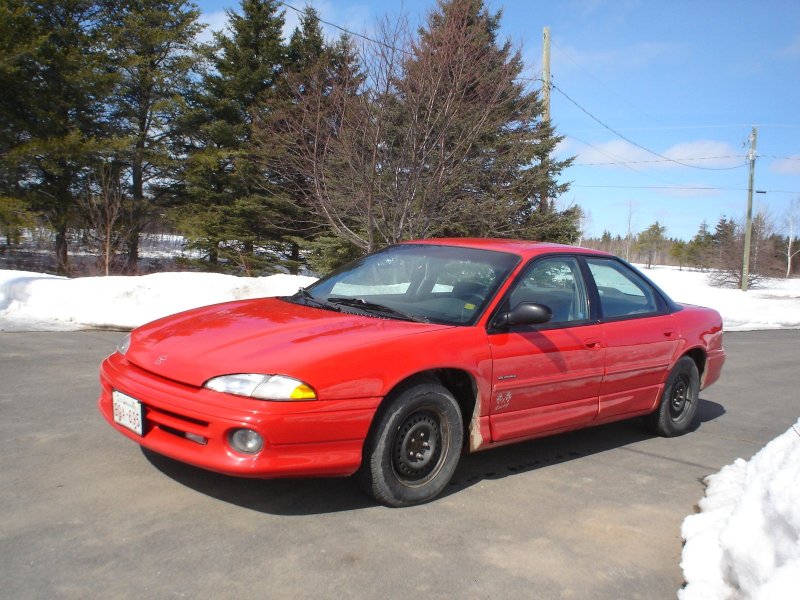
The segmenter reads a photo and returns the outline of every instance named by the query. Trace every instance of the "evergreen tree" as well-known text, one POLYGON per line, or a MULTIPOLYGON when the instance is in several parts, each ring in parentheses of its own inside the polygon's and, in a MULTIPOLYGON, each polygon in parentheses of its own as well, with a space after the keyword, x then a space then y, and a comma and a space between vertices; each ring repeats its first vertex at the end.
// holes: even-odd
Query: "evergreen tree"
POLYGON ((711 258, 713 240, 712 235, 705 220, 701 224, 699 230, 686 246, 685 257, 687 262, 701 269, 706 269, 710 267, 712 256, 711 258))
POLYGON ((307 73, 315 67, 319 60, 324 57, 326 49, 318 13, 313 7, 307 6, 302 13, 299 26, 294 31, 290 39, 287 49, 287 71, 291 73, 307 73))
POLYGON ((677 261, 679 266, 679 270, 682 270, 682 267, 687 259, 688 244, 682 240, 673 240, 669 251, 670 257, 677 261))
POLYGON ((7 197, 0 197, 0 234, 5 240, 5 244, 8 246, 19 244, 22 238, 22 230, 27 227, 33 227, 35 223, 35 215, 29 211, 25 202, 17 198, 7 197))
POLYGON ((711 243, 714 253, 714 266, 720 268, 730 262, 728 257, 735 252, 735 248, 738 232, 738 228, 736 223, 733 219, 722 216, 718 221, 715 227, 715 231, 711 236, 711 243))
POLYGON ((298 174, 305 185, 291 189, 334 234, 366 252, 404 239, 448 235, 482 235, 576 241, 580 209, 554 210, 553 199, 567 188, 555 179, 570 161, 552 161, 552 151, 560 139, 543 119, 538 94, 517 82, 522 70, 521 56, 508 45, 497 43, 500 14, 489 14, 480 0, 453 0, 440 3, 413 44, 406 44, 400 28, 383 27, 377 44, 366 45, 356 65, 351 54, 344 53, 335 77, 322 69, 302 87, 294 89, 291 101, 259 122, 257 151, 267 165, 289 185, 298 174))
POLYGON ((269 254, 255 255, 256 246, 264 246, 280 234, 287 199, 267 184, 260 169, 250 156, 252 111, 257 102, 275 86, 285 62, 285 49, 282 42, 283 13, 278 11, 279 3, 272 0, 241 0, 241 14, 228 10, 228 31, 215 34, 215 42, 205 50, 209 66, 202 80, 202 90, 193 99, 186 123, 188 146, 185 176, 186 186, 185 193, 191 201, 178 212, 179 222, 195 247, 203 249, 212 264, 217 264, 220 257, 247 273, 264 270, 271 261, 269 254))
MULTIPOLYGON (((406 62, 403 80, 398 85, 402 98, 432 109, 426 118, 434 127, 422 131, 425 137, 413 142, 427 151, 441 146, 457 148, 463 143, 465 151, 454 154, 458 164, 447 165, 445 175, 433 171, 425 174, 425 193, 417 210, 426 215, 425 202, 459 207, 457 213, 429 235, 452 234, 521 237, 573 243, 578 236, 579 209, 574 208, 561 212, 555 210, 554 199, 567 190, 567 184, 557 184, 556 177, 572 161, 556 161, 551 158, 556 145, 563 138, 556 135, 551 123, 543 120, 543 107, 537 90, 528 90, 519 80, 523 69, 522 57, 507 41, 500 43, 498 36, 502 12, 490 13, 482 0, 440 0, 412 47, 413 56, 406 62), (443 83, 431 86, 431 74, 443 83)), ((413 131, 410 121, 419 119, 418 111, 413 110, 399 123, 402 128, 413 131)))
POLYGON ((194 39, 203 27, 198 23, 199 11, 187 0, 123 0, 116 3, 107 27, 110 51, 120 76, 112 101, 116 125, 130 142, 120 155, 129 168, 130 192, 125 212, 127 253, 126 270, 131 273, 137 272, 140 233, 152 216, 152 204, 165 191, 166 183, 175 176, 176 163, 170 147, 177 134, 178 120, 183 111, 184 100, 192 86, 192 73, 196 68, 198 59, 194 47, 194 39))
POLYGON ((644 230, 638 235, 637 244, 637 250, 646 255, 646 265, 649 270, 658 254, 664 246, 666 239, 664 235, 666 228, 657 221, 644 230))
POLYGON ((2 133, 2 156, 0 160, 0 183, 7 195, 29 200, 32 207, 40 212, 55 232, 56 269, 65 275, 70 272, 68 251, 69 231, 76 218, 76 197, 80 194, 88 173, 100 156, 112 152, 114 144, 106 100, 117 78, 104 49, 101 31, 104 16, 102 3, 89 0, 6 0, 0 13, 0 88, 15 92, 2 94, 0 105, 0 129, 2 133))
MULTIPOLYGON (((285 76, 282 80, 282 85, 277 94, 283 102, 291 102, 291 98, 294 93, 303 94, 305 89, 314 82, 318 72, 329 68, 333 57, 331 49, 325 45, 318 14, 313 7, 307 6, 302 13, 299 26, 294 30, 287 48, 287 61, 285 67, 285 76)), ((292 274, 298 272, 302 262, 300 252, 302 246, 308 246, 321 231, 307 207, 301 201, 306 194, 293 194, 290 201, 286 205, 286 215, 288 219, 281 239, 285 242, 283 247, 284 262, 292 274)), ((285 179, 280 179, 274 174, 270 174, 271 180, 283 189, 294 189, 307 185, 307 181, 299 174, 294 174, 290 186, 285 179)), ((269 111, 273 108, 268 104, 258 108, 269 111)), ((275 104, 274 96, 271 104, 275 104)))

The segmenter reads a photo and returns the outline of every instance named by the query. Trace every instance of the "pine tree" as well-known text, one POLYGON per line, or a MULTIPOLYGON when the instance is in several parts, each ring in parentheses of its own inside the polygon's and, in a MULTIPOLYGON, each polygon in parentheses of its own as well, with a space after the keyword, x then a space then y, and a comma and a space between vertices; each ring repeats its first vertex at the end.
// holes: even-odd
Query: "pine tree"
POLYGON ((522 71, 521 55, 497 41, 500 13, 491 16, 479 0, 453 0, 440 3, 413 44, 405 40, 402 25, 383 24, 377 43, 365 46, 355 65, 351 55, 340 62, 336 78, 323 70, 302 89, 295 89, 291 101, 259 123, 258 151, 265 162, 288 183, 298 174, 307 185, 293 189, 332 233, 365 252, 405 239, 447 235, 482 235, 574 241, 578 234, 579 208, 557 211, 552 200, 567 188, 555 180, 570 161, 555 161, 550 157, 559 140, 549 123, 542 121, 542 106, 535 91, 527 90, 518 80, 522 71))
POLYGON ((215 33, 215 42, 205 50, 210 67, 202 79, 202 91, 193 98, 186 125, 189 146, 185 172, 186 194, 190 202, 179 211, 179 222, 195 246, 205 251, 212 265, 219 263, 219 258, 247 273, 264 270, 272 260, 270 254, 255 255, 256 246, 265 246, 281 233, 286 199, 267 184, 261 171, 250 155, 251 137, 251 117, 254 106, 275 86, 285 62, 285 49, 282 41, 283 13, 278 12, 279 3, 272 0, 241 0, 241 15, 229 10, 227 32, 215 33))
POLYGON ((645 254, 646 258, 646 265, 649 270, 667 240, 664 235, 666 228, 657 221, 640 233, 637 237, 637 250, 645 254))
POLYGON ((434 154, 439 146, 452 150, 452 161, 439 164, 441 171, 431 170, 423 175, 425 197, 414 210, 427 216, 426 203, 432 203, 435 213, 452 215, 445 221, 425 234, 430 235, 453 234, 532 238, 573 243, 578 236, 579 211, 574 208, 561 212, 555 210, 554 199, 567 189, 567 184, 557 184, 556 177, 571 161, 554 161, 551 154, 562 137, 556 135, 552 123, 542 120, 543 107, 536 90, 527 89, 519 80, 523 69, 521 54, 507 41, 500 43, 498 36, 502 11, 491 14, 481 0, 441 0, 420 31, 419 39, 412 47, 413 56, 406 62, 403 80, 397 84, 405 106, 413 107, 400 123, 401 127, 413 131, 409 123, 420 120, 416 106, 433 107, 423 117, 431 126, 421 131, 423 138, 414 140, 413 146, 423 148, 423 153, 434 154))
POLYGON ((685 254, 686 256, 686 261, 696 267, 704 270, 709 268, 712 260, 712 250, 713 238, 705 219, 701 224, 698 231, 687 245, 685 254))
POLYGON ((200 12, 187 0, 123 0, 116 4, 106 28, 112 59, 121 73, 112 101, 116 125, 130 142, 119 157, 128 165, 130 181, 130 196, 125 208, 127 257, 126 271, 134 274, 137 270, 140 233, 152 217, 152 206, 165 191, 167 182, 175 177, 176 162, 170 145, 177 135, 178 121, 183 111, 184 101, 192 86, 192 73, 196 69, 198 58, 194 50, 194 39, 203 27, 197 22, 200 12))
POLYGON ((18 0, 4 3, 0 14, 0 53, 0 88, 15 91, 4 95, 0 107, 3 152, 0 161, 0 182, 8 195, 29 200, 32 207, 40 212, 55 232, 56 263, 58 272, 65 274, 70 272, 68 249, 70 228, 76 221, 76 199, 90 170, 100 156, 112 151, 114 144, 106 100, 116 78, 103 45, 101 26, 105 15, 102 3, 89 0, 45 0, 37 2, 18 0))

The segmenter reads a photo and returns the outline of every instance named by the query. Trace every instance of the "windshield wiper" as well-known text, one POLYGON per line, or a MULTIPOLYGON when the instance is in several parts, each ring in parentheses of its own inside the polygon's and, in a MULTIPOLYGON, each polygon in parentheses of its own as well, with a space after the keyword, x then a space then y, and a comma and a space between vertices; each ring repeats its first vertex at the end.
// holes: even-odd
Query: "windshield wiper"
POLYGON ((319 308, 341 312, 340 308, 331 304, 317 299, 304 287, 300 287, 297 293, 288 298, 294 300, 302 298, 305 304, 315 306, 319 308))
POLYGON ((378 313, 408 321, 428 323, 429 319, 407 313, 391 307, 380 304, 367 301, 360 298, 353 298, 331 297, 327 299, 329 303, 357 308, 367 312, 378 313))

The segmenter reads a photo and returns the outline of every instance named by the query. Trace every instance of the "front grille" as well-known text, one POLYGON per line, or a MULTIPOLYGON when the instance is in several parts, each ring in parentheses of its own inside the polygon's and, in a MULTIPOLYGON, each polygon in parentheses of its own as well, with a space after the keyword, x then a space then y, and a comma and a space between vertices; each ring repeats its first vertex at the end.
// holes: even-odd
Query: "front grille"
POLYGON ((157 427, 164 431, 180 437, 186 437, 185 434, 188 433, 205 438, 209 437, 208 427, 209 423, 205 421, 161 409, 145 403, 145 422, 152 427, 157 427))

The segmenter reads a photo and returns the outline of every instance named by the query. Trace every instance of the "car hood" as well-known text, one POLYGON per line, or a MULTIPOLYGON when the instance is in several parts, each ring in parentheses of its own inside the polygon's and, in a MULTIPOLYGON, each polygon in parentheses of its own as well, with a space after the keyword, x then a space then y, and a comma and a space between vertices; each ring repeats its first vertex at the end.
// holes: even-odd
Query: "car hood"
POLYGON ((338 354, 357 347, 388 342, 398 337, 418 334, 449 327, 445 325, 430 324, 369 317, 299 305, 279 299, 268 298, 233 302, 195 309, 158 320, 132 331, 130 347, 126 354, 127 360, 139 367, 163 377, 194 386, 200 386, 210 378, 221 375, 239 373, 293 374, 323 361, 328 362, 338 354))

